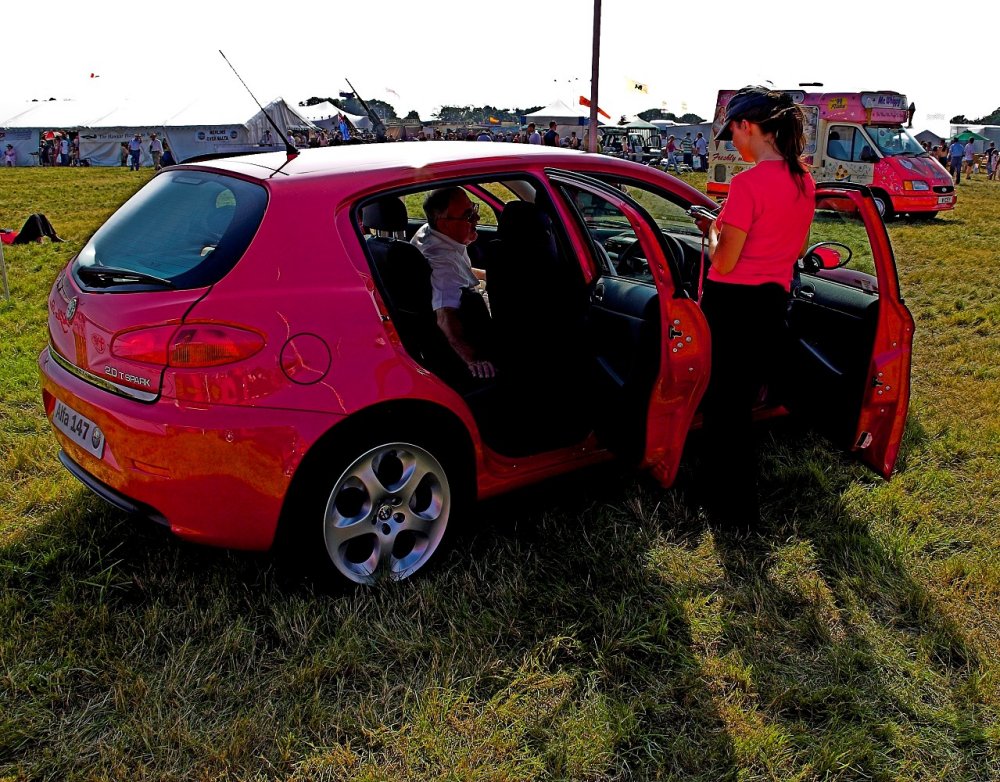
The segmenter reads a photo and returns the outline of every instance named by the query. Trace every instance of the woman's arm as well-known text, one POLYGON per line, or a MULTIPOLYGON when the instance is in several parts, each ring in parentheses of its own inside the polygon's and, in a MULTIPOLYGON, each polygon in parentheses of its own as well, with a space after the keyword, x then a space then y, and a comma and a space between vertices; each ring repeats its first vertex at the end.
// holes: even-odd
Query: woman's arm
POLYGON ((719 229, 716 221, 712 221, 709 232, 709 255, 713 268, 720 274, 724 275, 730 273, 735 267, 738 261, 747 237, 747 232, 726 223, 719 229))

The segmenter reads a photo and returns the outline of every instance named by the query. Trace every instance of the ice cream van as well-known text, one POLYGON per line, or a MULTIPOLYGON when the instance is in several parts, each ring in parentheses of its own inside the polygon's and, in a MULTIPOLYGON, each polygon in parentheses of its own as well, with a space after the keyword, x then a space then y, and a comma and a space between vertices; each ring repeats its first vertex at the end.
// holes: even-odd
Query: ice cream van
MULTIPOLYGON (((803 156, 811 166, 816 181, 857 183, 870 188, 880 211, 886 218, 898 213, 907 213, 913 216, 932 217, 938 212, 953 209, 957 198, 952 177, 907 131, 903 124, 908 119, 908 102, 905 95, 890 91, 843 93, 811 93, 798 90, 785 90, 804 111, 806 143, 803 156)), ((731 141, 717 142, 713 139, 721 128, 728 103, 736 90, 723 90, 718 93, 710 146, 707 193, 720 198, 726 196, 732 176, 751 165, 743 161, 731 141)))

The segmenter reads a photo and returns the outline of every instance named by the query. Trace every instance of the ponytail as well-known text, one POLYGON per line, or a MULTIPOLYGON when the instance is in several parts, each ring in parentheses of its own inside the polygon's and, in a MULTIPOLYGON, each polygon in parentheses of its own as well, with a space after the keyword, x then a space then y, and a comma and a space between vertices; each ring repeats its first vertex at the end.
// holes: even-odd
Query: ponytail
POLYGON ((804 177, 809 169, 802 159, 805 144, 804 127, 804 119, 802 109, 792 101, 791 97, 785 93, 777 93, 780 97, 771 116, 760 122, 761 129, 765 133, 773 134, 776 147, 801 191, 805 192, 804 177))

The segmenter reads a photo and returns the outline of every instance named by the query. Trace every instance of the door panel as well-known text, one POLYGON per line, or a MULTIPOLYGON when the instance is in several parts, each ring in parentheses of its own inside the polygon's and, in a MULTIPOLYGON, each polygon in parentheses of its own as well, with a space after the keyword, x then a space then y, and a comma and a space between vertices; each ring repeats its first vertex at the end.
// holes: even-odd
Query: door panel
POLYGON ((817 211, 809 241, 841 241, 855 253, 849 268, 814 272, 800 270, 794 282, 788 311, 789 355, 779 392, 780 401, 888 479, 892 472, 905 425, 908 404, 913 321, 900 296, 894 258, 885 227, 866 188, 830 184, 817 189, 817 211))
POLYGON ((595 398, 599 407, 610 414, 598 416, 595 430, 601 442, 624 457, 639 462, 644 454, 648 402, 659 370, 660 350, 660 323, 659 296, 655 286, 605 274, 594 285, 587 320, 587 337, 595 358, 594 375, 595 398))

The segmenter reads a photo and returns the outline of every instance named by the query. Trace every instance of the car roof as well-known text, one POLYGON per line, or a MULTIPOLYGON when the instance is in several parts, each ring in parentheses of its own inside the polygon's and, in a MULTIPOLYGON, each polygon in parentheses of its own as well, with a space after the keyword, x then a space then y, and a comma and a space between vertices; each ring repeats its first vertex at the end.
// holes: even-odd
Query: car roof
POLYGON ((428 181, 476 176, 485 172, 501 173, 555 168, 587 174, 614 173, 624 178, 659 179, 666 188, 692 202, 709 205, 714 203, 689 184, 666 173, 628 160, 566 148, 513 143, 454 141, 426 141, 356 144, 304 149, 290 161, 283 151, 223 158, 189 165, 194 168, 228 173, 260 181, 273 191, 287 186, 296 189, 294 183, 320 184, 327 196, 333 196, 333 191, 327 189, 330 177, 338 180, 338 190, 352 198, 371 192, 428 181))
POLYGON ((224 170, 265 180, 277 171, 284 177, 295 177, 313 174, 352 174, 366 170, 420 169, 430 166, 447 168, 453 163, 510 163, 523 160, 529 166, 575 167, 585 153, 575 150, 526 144, 499 143, 486 147, 481 143, 462 141, 423 141, 341 145, 300 150, 300 154, 290 161, 283 151, 223 158, 193 164, 198 166, 224 170))

